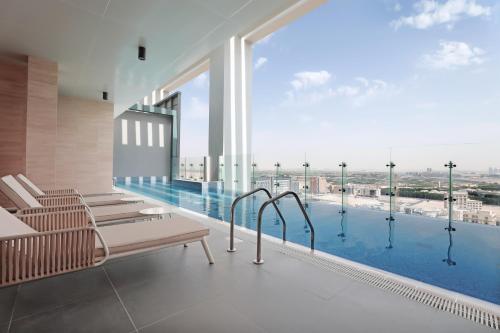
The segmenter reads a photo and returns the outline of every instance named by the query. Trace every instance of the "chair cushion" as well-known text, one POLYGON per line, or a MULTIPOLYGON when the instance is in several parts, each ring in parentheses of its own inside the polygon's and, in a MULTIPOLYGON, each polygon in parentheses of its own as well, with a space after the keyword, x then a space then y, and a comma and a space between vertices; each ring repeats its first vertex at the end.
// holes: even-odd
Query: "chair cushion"
POLYGON ((3 208, 0 206, 0 238, 3 237, 16 236, 26 234, 36 233, 37 231, 33 229, 3 208))
MULTIPOLYGON (((124 253, 177 244, 181 242, 187 242, 199 240, 203 237, 209 235, 209 229, 193 220, 185 217, 174 214, 172 218, 158 219, 151 221, 137 222, 106 226, 98 228, 107 244, 111 255, 124 253)), ((96 242, 97 256, 103 256, 104 252, 98 239, 96 237, 96 242)))
POLYGON ((21 184, 24 185, 28 192, 34 196, 45 195, 45 193, 32 182, 26 177, 22 174, 18 174, 16 177, 21 184))
POLYGON ((153 208, 158 206, 142 203, 137 204, 125 204, 121 205, 99 206, 91 207, 91 210, 95 218, 95 222, 101 222, 122 219, 128 219, 139 218, 146 217, 138 211, 148 208, 153 208))
POLYGON ((13 201, 18 208, 32 208, 43 207, 12 175, 1 177, 0 182, 0 190, 12 201, 13 201))
MULTIPOLYGON (((84 201, 90 206, 98 206, 111 205, 124 204, 131 203, 121 199, 130 198, 134 198, 130 196, 111 194, 109 195, 104 195, 89 197, 84 197, 84 201)), ((139 201, 141 200, 136 200, 139 201)))

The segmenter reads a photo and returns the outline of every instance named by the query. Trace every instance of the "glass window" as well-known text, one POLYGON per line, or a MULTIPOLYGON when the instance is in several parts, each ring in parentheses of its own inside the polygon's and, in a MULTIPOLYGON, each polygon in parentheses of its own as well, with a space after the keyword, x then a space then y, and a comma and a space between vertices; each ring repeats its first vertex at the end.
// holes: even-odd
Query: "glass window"
POLYGON ((135 121, 135 127, 136 141, 136 145, 139 146, 141 145, 141 136, 140 125, 140 121, 135 121))
POLYGON ((127 123, 128 123, 126 119, 122 119, 121 121, 121 125, 122 141, 122 145, 127 145, 128 143, 128 134, 127 123))
POLYGON ((164 147, 164 126, 163 124, 159 124, 159 145, 160 147, 164 147))
POLYGON ((153 146, 153 129, 152 124, 153 123, 149 122, 147 124, 147 130, 148 142, 148 146, 151 147, 153 146))

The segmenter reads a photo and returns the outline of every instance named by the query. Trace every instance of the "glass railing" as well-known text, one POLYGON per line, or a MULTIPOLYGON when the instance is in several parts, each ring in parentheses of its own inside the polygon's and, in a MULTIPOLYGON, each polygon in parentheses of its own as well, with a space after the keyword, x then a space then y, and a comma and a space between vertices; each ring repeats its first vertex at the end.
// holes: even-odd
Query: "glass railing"
POLYGON ((199 156, 197 157, 181 157, 179 163, 179 175, 178 179, 190 180, 195 181, 205 181, 206 175, 206 169, 205 162, 206 158, 203 156, 199 156))
POLYGON ((219 179, 227 183, 224 187, 239 192, 261 187, 266 188, 274 195, 290 190, 298 193, 306 207, 313 201, 328 201, 339 205, 339 213, 346 212, 350 206, 386 211, 388 222, 396 220, 398 214, 420 215, 452 221, 461 221, 494 225, 500 224, 500 158, 495 145, 475 144, 451 144, 449 145, 427 145, 407 147, 395 147, 380 149, 370 149, 363 157, 350 152, 339 156, 338 162, 325 162, 321 156, 299 157, 293 160, 280 160, 278 154, 272 158, 256 155, 249 156, 245 159, 241 156, 220 156, 219 161, 219 179), (245 173, 243 166, 246 162, 248 166, 245 173))

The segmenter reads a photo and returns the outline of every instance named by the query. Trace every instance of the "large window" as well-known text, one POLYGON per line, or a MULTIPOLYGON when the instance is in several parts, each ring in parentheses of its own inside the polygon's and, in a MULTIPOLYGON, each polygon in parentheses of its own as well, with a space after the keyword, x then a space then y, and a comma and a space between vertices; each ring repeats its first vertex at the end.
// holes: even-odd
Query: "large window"
POLYGON ((159 147, 164 147, 165 142, 164 141, 164 125, 160 123, 159 126, 159 147))
POLYGON ((127 145, 128 143, 128 127, 127 129, 128 123, 126 119, 122 119, 121 122, 121 133, 122 143, 123 145, 127 145))
POLYGON ((136 146, 141 146, 141 126, 140 121, 135 121, 135 130, 136 146))
POLYGON ((147 131, 148 147, 152 147, 153 145, 153 127, 151 122, 148 122, 147 125, 147 131))
POLYGON ((208 121, 209 99, 209 72, 204 72, 178 89, 181 93, 182 112, 181 119, 180 130, 182 138, 180 142, 180 151, 182 157, 199 157, 208 155, 208 121))

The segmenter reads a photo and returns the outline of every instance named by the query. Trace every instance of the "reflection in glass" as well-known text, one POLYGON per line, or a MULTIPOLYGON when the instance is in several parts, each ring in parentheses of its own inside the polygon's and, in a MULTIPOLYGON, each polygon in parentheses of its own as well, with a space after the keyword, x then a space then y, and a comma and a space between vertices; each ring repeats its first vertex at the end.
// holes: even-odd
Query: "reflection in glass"
POLYGON ((305 161, 302 166, 304 167, 304 187, 303 185, 304 193, 304 207, 307 208, 309 207, 307 200, 307 192, 309 188, 307 180, 307 171, 310 166, 310 164, 306 161, 305 161))
MULTIPOLYGON (((251 165, 252 169, 251 188, 252 190, 256 188, 256 181, 255 172, 257 165, 254 160, 251 165)), ((255 199, 255 196, 252 197, 255 199)))
MULTIPOLYGON (((275 195, 278 195, 279 191, 278 192, 279 184, 279 171, 281 166, 280 162, 276 162, 274 165, 276 169, 275 178, 275 184, 274 182, 275 190, 275 195)), ((279 204, 279 201, 275 202, 278 204, 279 204)))
POLYGON ((443 200, 447 200, 448 204, 448 226, 444 229, 450 231, 454 231, 456 230, 453 226, 452 228, 453 210, 453 204, 456 200, 456 198, 453 198, 453 189, 452 174, 452 170, 457 166, 451 161, 447 162, 449 163, 443 165, 449 169, 448 188, 448 197, 443 200))
POLYGON ((385 247, 388 249, 392 249, 393 247, 394 224, 395 218, 394 219, 395 197, 395 192, 396 188, 393 184, 394 174, 394 168, 396 165, 391 161, 385 166, 389 168, 389 184, 387 193, 385 194, 389 196, 389 217, 385 219, 388 223, 388 245, 385 247))
POLYGON ((339 190, 341 193, 341 210, 338 212, 342 214, 346 213, 346 191, 345 187, 347 175, 346 174, 346 169, 347 165, 345 162, 341 162, 339 165, 341 168, 341 187, 339 190))

